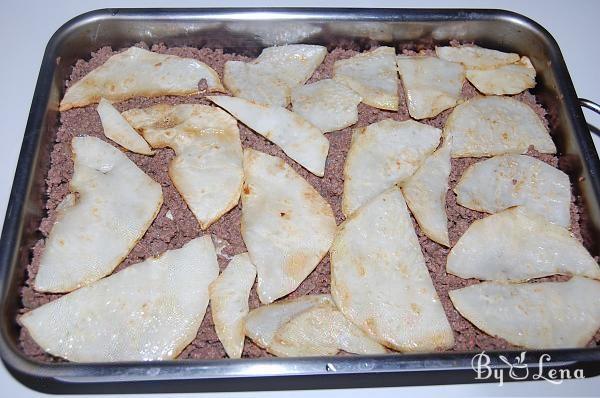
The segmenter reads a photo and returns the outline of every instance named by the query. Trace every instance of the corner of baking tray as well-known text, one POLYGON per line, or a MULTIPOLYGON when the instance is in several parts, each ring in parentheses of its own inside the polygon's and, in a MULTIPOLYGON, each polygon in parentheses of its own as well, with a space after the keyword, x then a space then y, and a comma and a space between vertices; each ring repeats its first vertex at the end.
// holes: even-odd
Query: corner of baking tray
POLYGON ((513 22, 526 27, 537 32, 540 36, 549 41, 552 46, 558 48, 558 45, 552 34, 536 21, 522 14, 513 11, 502 9, 483 9, 479 10, 469 10, 484 14, 489 17, 493 17, 495 19, 501 19, 513 22))
POLYGON ((118 15, 121 9, 113 8, 106 8, 102 9, 97 9, 80 14, 72 18, 59 27, 50 38, 46 46, 45 55, 49 54, 55 49, 65 36, 67 36, 74 30, 75 30, 82 25, 88 24, 95 21, 118 15))
POLYGON ((540 36, 541 40, 545 41, 549 50, 549 56, 559 78, 559 90, 564 94, 562 98, 567 108, 570 115, 574 118, 575 126, 575 134, 581 148, 582 154, 589 169, 591 182, 596 196, 600 197, 600 159, 595 147, 594 143, 581 107, 571 78, 566 64, 558 43, 554 38, 545 28, 535 21, 521 14, 505 10, 488 10, 497 13, 499 17, 506 20, 520 25, 540 36))

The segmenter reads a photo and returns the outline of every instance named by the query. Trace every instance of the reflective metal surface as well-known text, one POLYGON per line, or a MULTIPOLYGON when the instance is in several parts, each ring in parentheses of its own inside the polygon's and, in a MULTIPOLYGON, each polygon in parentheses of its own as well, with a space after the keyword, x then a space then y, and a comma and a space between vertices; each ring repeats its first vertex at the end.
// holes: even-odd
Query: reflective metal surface
POLYGON ((597 103, 587 99, 580 98, 579 100, 581 105, 582 106, 593 111, 598 114, 600 114, 600 104, 597 103))
MULTIPOLYGON (((40 237, 37 228, 43 215, 44 185, 53 138, 58 126, 58 105, 71 64, 103 46, 124 47, 142 41, 148 44, 163 42, 168 45, 208 46, 255 56, 264 46, 297 42, 323 44, 330 48, 352 44, 365 48, 375 44, 417 49, 438 44, 447 44, 450 40, 473 41, 480 45, 528 55, 538 71, 538 85, 534 91, 547 110, 552 134, 562 155, 560 167, 569 174, 584 205, 585 243, 593 254, 599 254, 600 208, 600 164, 559 48, 548 32, 534 22, 520 15, 499 10, 302 9, 107 9, 82 15, 65 24, 51 39, 45 52, 24 138, 0 243, 0 286, 1 292, 0 353, 4 361, 19 379, 31 387, 49 392, 124 392, 282 389, 434 384, 473 382, 475 375, 471 368, 472 353, 439 352, 431 354, 284 359, 276 358, 232 360, 193 360, 144 363, 94 364, 57 363, 37 363, 24 356, 17 347, 19 329, 15 321, 19 303, 19 293, 33 243, 40 237)), ((600 348, 547 351, 552 359, 545 367, 583 367, 587 378, 600 373, 600 348)), ((527 352, 526 362, 535 368, 543 352, 527 352)), ((493 353, 490 366, 505 369, 506 365, 493 353)), ((514 358, 517 352, 504 352, 508 358, 514 358)))

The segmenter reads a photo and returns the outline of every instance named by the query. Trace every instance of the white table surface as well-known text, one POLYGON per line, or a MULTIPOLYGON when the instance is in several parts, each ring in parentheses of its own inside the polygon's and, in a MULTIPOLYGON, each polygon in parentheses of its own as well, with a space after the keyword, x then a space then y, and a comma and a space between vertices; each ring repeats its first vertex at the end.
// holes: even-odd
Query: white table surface
MULTIPOLYGON (((86 1, 40 1, 3 1, 0 13, 0 37, 5 37, 4 54, 0 63, 0 84, 5 100, 0 102, 1 137, 4 141, 0 147, 0 223, 3 222, 12 181, 39 68, 46 43, 54 31, 71 18, 86 11, 108 7, 216 7, 239 6, 272 6, 387 7, 500 8, 519 12, 539 22, 555 37, 562 51, 579 96, 600 101, 600 79, 598 75, 600 64, 600 52, 597 48, 597 25, 600 14, 600 1, 587 0, 551 1, 436 1, 432 0, 414 1, 339 1, 335 0, 301 1, 169 1, 155 1, 151 0, 129 1, 90 0, 86 1)), ((426 397, 437 395, 452 396, 598 396, 600 377, 583 380, 569 380, 560 385, 553 385, 547 382, 510 383, 500 387, 492 384, 340 390, 286 392, 286 396, 294 397, 307 396, 313 397, 370 396, 397 397, 401 396, 426 397)), ((0 365, 0 395, 6 397, 21 397, 44 396, 21 385, 0 365)), ((203 397, 280 397, 282 392, 248 392, 250 393, 196 394, 203 397)), ((589 123, 600 128, 600 117, 585 111, 589 123)), ((165 394, 160 397, 191 396, 195 394, 165 394)), ((595 140, 597 148, 600 142, 595 140)))

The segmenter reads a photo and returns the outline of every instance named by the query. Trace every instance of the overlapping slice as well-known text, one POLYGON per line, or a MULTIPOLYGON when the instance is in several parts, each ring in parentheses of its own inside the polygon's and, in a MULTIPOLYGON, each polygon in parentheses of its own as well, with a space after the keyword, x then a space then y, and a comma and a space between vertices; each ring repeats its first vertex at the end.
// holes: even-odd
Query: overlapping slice
POLYGON ((74 173, 69 187, 71 192, 58 207, 56 214, 56 220, 47 239, 34 284, 35 290, 47 292, 68 292, 95 281, 105 276, 114 270, 144 234, 158 213, 163 201, 161 186, 142 171, 118 149, 96 137, 74 137, 71 144, 73 153, 74 173))
POLYGON ((211 310, 216 332, 229 358, 240 358, 243 350, 245 333, 244 332, 244 319, 249 311, 248 301, 250 292, 256 276, 256 270, 247 253, 242 253, 233 257, 227 267, 209 287, 211 310))
POLYGON ((297 44, 271 47, 263 49, 259 57, 255 60, 255 64, 259 65, 262 69, 277 75, 280 79, 284 81, 291 87, 303 84, 308 80, 319 65, 320 65, 327 54, 327 48, 319 45, 297 44))
POLYGON ((399 188, 393 187, 375 198, 359 209, 341 225, 330 252, 331 266, 331 286, 332 296, 337 306, 347 318, 381 344, 399 351, 424 352, 449 348, 454 344, 453 334, 426 267, 424 258, 405 203, 399 188))
POLYGON ((265 349, 269 348, 279 328, 297 315, 315 306, 325 303, 331 303, 331 297, 328 295, 308 295, 292 299, 277 302, 259 307, 251 311, 245 318, 245 333, 250 338, 259 346, 265 349))
POLYGON ((206 229, 215 221, 238 203, 243 177, 241 144, 236 120, 225 112, 217 108, 203 105, 187 104, 173 106, 164 104, 160 104, 142 109, 133 109, 123 113, 127 121, 155 148, 170 147, 175 150, 176 156, 169 165, 169 174, 175 186, 199 222, 202 229, 206 229))
POLYGON ((543 217, 529 213, 523 207, 515 207, 473 222, 449 253, 447 261, 447 272, 462 278, 476 278, 482 280, 503 280, 520 281, 557 274, 578 275, 600 279, 600 268, 594 259, 581 244, 564 228, 546 221, 543 217))
POLYGON ((482 93, 495 95, 516 94, 535 86, 535 80, 536 72, 528 57, 522 57, 514 53, 507 53, 475 46, 462 46, 458 47, 436 47, 436 52, 439 57, 446 60, 463 64, 467 68, 466 75, 467 79, 482 93))
POLYGON ((326 159, 329 149, 329 142, 320 130, 298 115, 284 108, 275 106, 268 106, 256 104, 242 98, 223 96, 214 96, 208 98, 253 130, 279 146, 288 156, 314 174, 323 177, 326 159))
POLYGON ((291 88, 304 84, 310 77, 323 60, 327 52, 325 47, 316 45, 295 44, 289 45, 265 48, 258 58, 251 62, 229 61, 225 64, 224 73, 224 83, 227 88, 234 96, 243 98, 259 104, 285 107, 290 103, 291 88))
POLYGON ((364 332, 345 318, 343 314, 330 301, 308 309, 295 316, 278 329, 268 349, 270 353, 282 357, 317 356, 335 355, 341 350, 346 352, 366 355, 373 354, 383 354, 387 352, 385 348, 373 340, 364 332))
POLYGON ((398 87, 398 78, 397 74, 394 48, 390 47, 378 47, 377 49, 367 52, 359 54, 351 58, 336 61, 334 64, 334 79, 339 82, 344 84, 351 88, 361 96, 364 103, 377 108, 389 110, 398 110, 399 97, 397 93, 398 87))
POLYGON ((514 53, 507 53, 495 50, 469 45, 470 46, 449 47, 436 47, 436 52, 437 56, 445 60, 462 64, 469 69, 486 69, 495 68, 515 63, 520 59, 519 55, 514 53))
POLYGON ((245 180, 242 195, 242 209, 241 232, 252 262, 257 268, 258 278, 257 293, 262 303, 269 303, 295 290, 299 285, 317 265, 330 248, 336 228, 335 219, 331 207, 310 184, 281 159, 252 149, 246 149, 244 153, 244 166, 245 180))
POLYGON ((218 275, 218 266, 215 251, 209 235, 193 240, 180 249, 168 251, 159 256, 128 267, 117 273, 55 300, 23 315, 20 320, 34 340, 46 352, 74 362, 88 362, 143 361, 173 359, 195 338, 208 304, 208 286, 218 275))
POLYGON ((342 203, 342 210, 347 216, 374 197, 393 185, 401 182, 412 175, 418 168, 424 159, 433 152, 439 143, 441 133, 439 129, 411 120, 400 122, 387 119, 370 125, 363 129, 355 130, 344 168, 344 187, 342 203))
POLYGON ((450 142, 445 142, 440 148, 425 160, 418 170, 402 184, 402 191, 410 209, 424 233, 432 240, 446 246, 450 246, 448 231, 448 224, 446 210, 446 195, 448 188, 448 181, 451 169, 450 156, 451 146, 450 142))
POLYGON ((433 117, 445 110, 455 106, 460 96, 465 75, 463 65, 443 60, 437 57, 423 56, 398 56, 396 59, 397 65, 402 81, 404 91, 407 98, 408 109, 411 116, 416 119, 420 119, 433 117))
POLYGON ((100 117, 103 129, 104 135, 128 150, 138 153, 152 156, 153 152, 148 144, 127 122, 123 117, 113 106, 110 102, 102 98, 97 107, 97 111, 100 117))
POLYGON ((450 115, 444 127, 444 136, 453 136, 452 157, 478 157, 512 153, 525 153, 532 144, 540 153, 556 153, 556 147, 541 119, 528 105, 509 97, 489 96, 491 97, 475 97, 456 107, 450 115))
POLYGON ((324 132, 328 132, 342 129, 356 123, 358 119, 358 112, 357 107, 362 99, 356 92, 344 85, 332 79, 324 79, 314 83, 297 87, 292 90, 292 99, 293 111, 303 117, 312 124, 324 132))
POLYGON ((285 107, 289 104, 291 95, 290 88, 287 83, 275 75, 261 72, 262 68, 258 65, 253 64, 240 61, 227 61, 224 67, 223 78, 224 84, 232 95, 249 100, 254 103, 263 105, 285 107))
POLYGON ((124 51, 112 56, 102 65, 92 71, 68 88, 60 105, 60 111, 64 111, 75 107, 79 107, 98 102, 101 98, 105 98, 112 102, 119 101, 139 96, 154 97, 164 95, 187 95, 197 93, 200 80, 204 80, 209 91, 224 91, 223 87, 216 72, 207 65, 194 59, 156 53, 136 47, 132 47, 124 51))
POLYGON ((552 222, 567 228, 570 226, 570 214, 571 192, 569 177, 563 172, 541 161, 527 155, 501 155, 473 164, 464 172, 454 190, 457 195, 457 203, 468 208, 482 212, 495 213, 513 206, 522 206, 552 222))
POLYGON ((600 327, 600 281, 579 277, 574 277, 566 282, 550 282, 523 284, 506 284, 494 282, 485 282, 449 292, 450 297, 456 309, 466 318, 482 330, 493 336, 500 337, 517 346, 534 349, 570 348, 585 347, 600 327))
POLYGON ((467 70, 466 75, 467 79, 482 93, 492 95, 508 95, 517 94, 529 88, 533 88, 536 84, 535 80, 536 72, 528 57, 522 57, 519 61, 515 63, 501 66, 491 69, 471 69, 467 70))

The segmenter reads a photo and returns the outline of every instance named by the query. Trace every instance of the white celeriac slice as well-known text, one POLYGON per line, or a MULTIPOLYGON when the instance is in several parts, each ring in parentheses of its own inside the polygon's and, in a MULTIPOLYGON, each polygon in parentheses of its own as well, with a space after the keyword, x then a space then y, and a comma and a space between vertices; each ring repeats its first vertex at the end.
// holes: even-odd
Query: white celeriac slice
POLYGON ((187 104, 175 105, 160 104, 146 108, 130 110, 122 113, 126 120, 155 148, 171 147, 177 155, 169 164, 169 176, 203 229, 207 228, 238 203, 243 179, 242 158, 242 150, 238 127, 235 119, 221 109, 205 105, 187 104))
POLYGON ((240 358, 243 350, 245 334, 244 329, 244 319, 250 310, 248 302, 250 291, 256 277, 256 270, 247 253, 241 253, 233 257, 225 269, 209 287, 211 311, 216 333, 224 347, 227 354, 230 358, 240 358))
POLYGON ((132 47, 112 56, 102 65, 92 71, 68 88, 58 110, 63 111, 76 107, 80 107, 96 103, 103 97, 112 102, 120 101, 140 96, 153 97, 164 95, 187 95, 197 93, 200 80, 205 80, 208 91, 224 91, 217 73, 207 65, 194 59, 156 53, 136 47, 132 47))
POLYGON ((563 172, 535 158, 524 155, 500 155, 471 165, 462 175, 454 190, 457 195, 457 203, 468 208, 482 212, 495 213, 514 206, 522 206, 554 223, 566 228, 570 227, 570 214, 571 192, 569 177, 563 172))
POLYGON ((334 79, 339 82, 348 86, 360 95, 365 104, 378 108, 388 110, 398 110, 399 99, 398 92, 398 76, 396 68, 395 55, 395 50, 391 47, 378 47, 377 49, 359 54, 351 58, 336 61, 334 64, 334 79))
POLYGON ((490 95, 512 95, 517 94, 527 89, 535 87, 536 83, 535 79, 536 72, 528 57, 522 57, 517 63, 505 65, 491 69, 471 69, 467 70, 466 75, 467 79, 482 93, 490 95))
POLYGON ((533 349, 545 349, 585 347, 600 327, 600 281, 579 277, 574 277, 566 282, 549 282, 518 284, 508 284, 496 282, 485 282, 448 292, 453 304, 460 313, 477 327, 492 336, 500 337, 517 346, 533 349))
POLYGON ((343 129, 357 122, 358 118, 358 111, 357 107, 362 99, 356 92, 344 85, 332 79, 324 79, 314 83, 297 87, 292 90, 292 101, 293 111, 303 117, 312 124, 324 132, 329 132, 343 129))
POLYGON ((45 352, 76 362, 147 361, 173 359, 196 337, 208 303, 208 286, 218 275, 218 265, 210 235, 194 239, 179 249, 168 251, 157 257, 150 258, 39 307, 23 315, 20 320, 35 341, 45 352))
POLYGON ((69 185, 70 193, 58 207, 55 222, 45 243, 34 285, 35 290, 46 292, 68 292, 95 281, 111 273, 121 262, 144 234, 158 213, 163 201, 161 186, 141 170, 123 153, 113 146, 95 137, 74 137, 70 145, 73 153, 74 173, 69 185))
POLYGON ((266 349, 271 345, 276 333, 281 326, 297 315, 310 308, 325 303, 331 303, 331 297, 328 295, 309 295, 277 302, 262 306, 252 310, 245 318, 245 334, 250 338, 259 346, 266 349))
POLYGON ((294 291, 299 285, 318 264, 330 248, 336 229, 335 219, 331 207, 313 187, 281 159, 252 149, 245 149, 244 154, 244 166, 245 180, 242 195, 241 233, 253 264, 257 267, 258 277, 257 292, 261 303, 269 303, 294 291))
POLYGON ((428 352, 450 348, 454 343, 453 333, 431 279, 407 208, 400 189, 393 187, 378 196, 352 214, 339 228, 330 252, 331 268, 331 294, 337 306, 347 318, 382 345, 403 352, 428 352))
POLYGON ((578 275, 600 279, 600 267, 580 242, 573 237, 567 229, 547 221, 543 217, 531 213, 521 207, 514 207, 473 222, 449 253, 447 260, 447 272, 462 278, 476 278, 481 280, 520 281, 557 274, 578 275))
POLYGON ((446 195, 448 188, 448 182, 451 169, 450 156, 451 146, 450 142, 445 142, 440 148, 425 160, 418 170, 401 185, 402 190, 407 204, 423 232, 432 240, 446 246, 450 246, 448 231, 448 223, 446 209, 446 195))
POLYGON ((354 131, 351 144, 344 167, 344 186, 342 202, 342 211, 347 216, 374 197, 393 185, 402 182, 413 174, 418 168, 426 157, 432 153, 439 144, 441 131, 434 127, 411 120, 400 122, 387 119, 354 131))
POLYGON ((461 63, 469 69, 489 69, 515 63, 520 59, 519 55, 515 53, 507 53, 491 49, 484 48, 476 46, 466 46, 452 47, 449 46, 445 47, 436 47, 435 51, 438 57, 451 62, 461 63))
POLYGON ((411 117, 418 119, 431 118, 445 110, 455 106, 459 100, 465 76, 465 72, 462 65, 431 56, 398 56, 396 60, 411 117))
POLYGON ((255 64, 259 65, 264 71, 279 76, 277 77, 287 83, 290 88, 304 84, 312 75, 317 68, 323 61, 327 53, 326 47, 318 45, 298 44, 292 44, 288 45, 270 47, 263 49, 259 57, 255 60, 255 64))
POLYGON ((257 59, 251 62, 229 61, 225 64, 223 81, 226 87, 234 96, 246 99, 255 103, 271 106, 277 106, 286 107, 290 101, 291 89, 305 83, 322 62, 327 53, 326 47, 315 45, 294 44, 265 48, 257 59))
POLYGON ((223 96, 213 96, 208 98, 231 114, 237 119, 256 132, 277 145, 291 158, 312 173, 320 177, 324 175, 325 165, 330 143, 320 130, 298 115, 282 107, 256 104, 242 98, 223 96))
POLYGON ((97 111, 100 117, 103 129, 104 135, 108 138, 130 151, 146 155, 151 155, 154 153, 148 144, 129 124, 107 99, 101 98, 97 107, 97 111))
POLYGON ((556 147, 547 129, 540 118, 528 105, 509 97, 489 96, 491 97, 476 97, 456 106, 447 120, 443 130, 445 136, 453 136, 452 157, 481 157, 512 153, 523 154, 532 145, 541 153, 556 153, 556 147))
POLYGON ((350 353, 367 355, 384 354, 388 351, 381 345, 372 339, 364 332, 348 320, 331 302, 309 308, 295 316, 277 330, 268 350, 272 354, 281 357, 321 356, 329 356, 337 354, 341 350, 350 353))
POLYGON ((225 86, 233 96, 243 98, 257 104, 285 107, 289 104, 290 100, 291 90, 287 83, 276 76, 268 73, 263 73, 260 65, 238 61, 227 61, 224 67, 223 80, 225 86))

